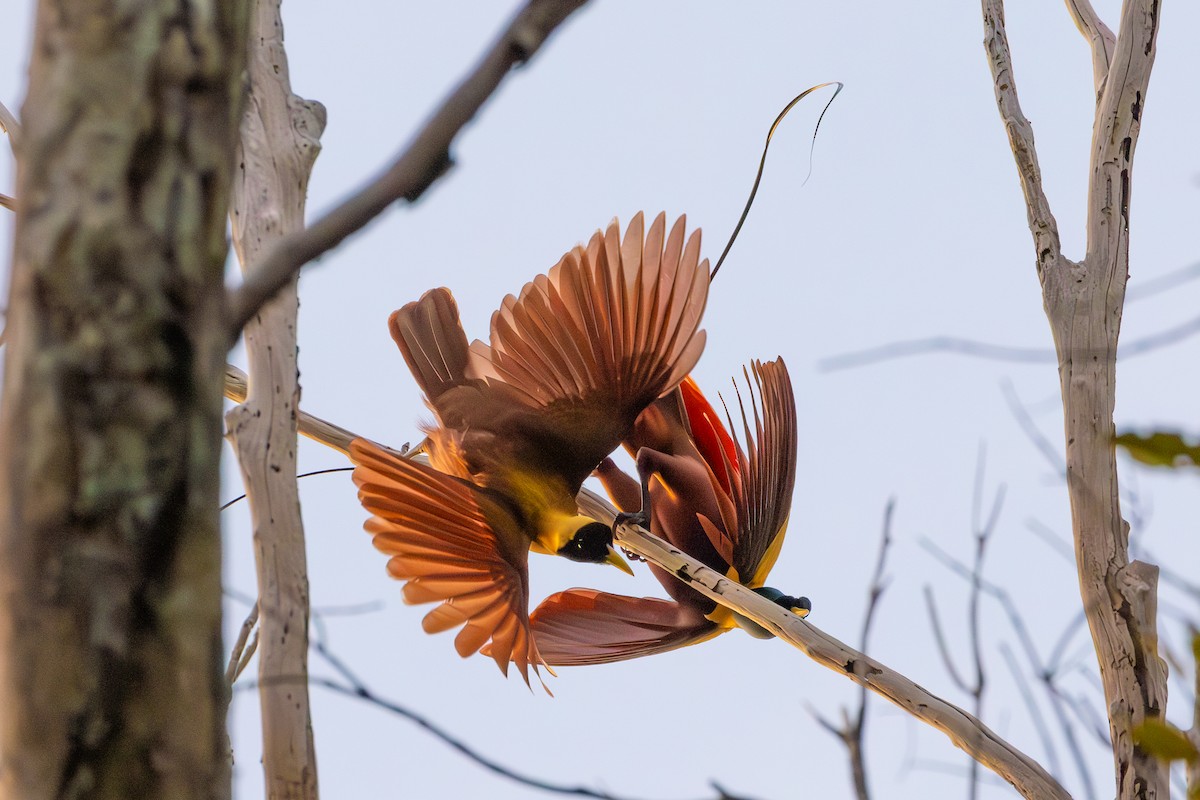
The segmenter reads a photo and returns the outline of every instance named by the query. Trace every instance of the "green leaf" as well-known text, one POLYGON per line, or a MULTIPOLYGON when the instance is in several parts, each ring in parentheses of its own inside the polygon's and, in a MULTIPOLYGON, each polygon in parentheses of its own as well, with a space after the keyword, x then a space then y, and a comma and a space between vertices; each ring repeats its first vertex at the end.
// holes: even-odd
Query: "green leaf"
POLYGON ((1135 743, 1148 753, 1166 761, 1183 760, 1190 762, 1200 757, 1200 753, 1184 732, 1165 720, 1150 718, 1134 729, 1133 736, 1135 743))
POLYGON ((1200 466, 1200 444, 1191 444, 1185 439, 1183 434, 1163 431, 1155 431, 1148 434, 1124 432, 1114 438, 1115 444, 1126 449, 1130 456, 1136 460, 1149 465, 1174 468, 1182 466, 1200 466))

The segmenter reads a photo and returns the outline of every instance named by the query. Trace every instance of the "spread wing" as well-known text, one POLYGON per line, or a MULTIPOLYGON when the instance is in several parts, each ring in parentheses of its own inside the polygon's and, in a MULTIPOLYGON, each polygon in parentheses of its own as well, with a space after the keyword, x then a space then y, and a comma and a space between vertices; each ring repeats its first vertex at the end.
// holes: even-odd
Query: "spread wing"
POLYGON ((722 629, 708 620, 696 609, 670 601, 653 598, 637 598, 578 588, 555 594, 543 601, 531 615, 530 621, 543 658, 550 665, 574 666, 614 662, 663 652, 703 641, 720 633, 722 629))
POLYGON ((734 482, 734 498, 738 521, 734 547, 734 565, 742 582, 751 587, 761 586, 774 563, 782 543, 790 511, 795 478, 797 454, 797 419, 792 385, 784 361, 780 358, 772 362, 752 362, 750 372, 745 372, 750 394, 750 417, 739 391, 737 395, 746 443, 745 451, 737 447, 741 482, 734 482))
POLYGON ((387 566, 391 576, 404 581, 403 596, 407 603, 441 602, 423 621, 424 631, 434 633, 462 626, 454 645, 463 658, 477 652, 490 641, 490 653, 505 674, 511 660, 529 684, 528 668, 543 663, 529 626, 527 564, 529 542, 508 511, 470 483, 444 474, 428 466, 392 455, 360 437, 350 443, 350 455, 356 466, 353 475, 363 507, 372 514, 363 527, 373 535, 376 548, 391 556, 387 566))
POLYGON ((529 450, 566 478, 575 491, 598 462, 615 448, 628 433, 641 410, 679 384, 695 364, 704 348, 705 336, 699 325, 708 294, 708 260, 700 261, 700 232, 695 230, 684 244, 685 217, 681 217, 666 235, 664 214, 658 215, 643 238, 643 216, 637 214, 621 240, 617 221, 565 255, 553 269, 526 285, 517 297, 509 296, 492 318, 490 344, 472 343, 469 375, 508 386, 522 404, 538 410, 522 417, 520 435, 529 443, 529 450))

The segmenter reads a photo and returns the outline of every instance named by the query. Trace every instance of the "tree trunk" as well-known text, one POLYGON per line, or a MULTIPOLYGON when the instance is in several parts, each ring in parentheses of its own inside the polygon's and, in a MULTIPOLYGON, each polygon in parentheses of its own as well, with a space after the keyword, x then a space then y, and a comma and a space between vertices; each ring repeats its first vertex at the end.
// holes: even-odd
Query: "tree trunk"
MULTIPOLYGON (((226 416, 230 439, 238 456, 252 517, 259 596, 259 692, 262 715, 264 780, 268 800, 315 800, 318 796, 317 772, 307 680, 309 596, 305 543, 297 481, 297 433, 300 392, 297 357, 297 283, 295 278, 248 322, 244 331, 250 370, 248 398, 226 416)), ((325 122, 324 107, 291 94, 279 0, 256 0, 251 22, 250 97, 242 126, 232 204, 234 244, 244 271, 282 236, 303 228, 307 185, 325 122)))
POLYGON ((217 512, 223 358, 226 340, 222 297, 226 215, 241 96, 246 37, 246 6, 239 0, 141 3, 134 10, 109 2, 80 3, 42 1, 38 10, 18 172, 18 209, 0 429, 0 607, 0 798, 224 798, 230 793, 221 638, 221 554, 217 512))

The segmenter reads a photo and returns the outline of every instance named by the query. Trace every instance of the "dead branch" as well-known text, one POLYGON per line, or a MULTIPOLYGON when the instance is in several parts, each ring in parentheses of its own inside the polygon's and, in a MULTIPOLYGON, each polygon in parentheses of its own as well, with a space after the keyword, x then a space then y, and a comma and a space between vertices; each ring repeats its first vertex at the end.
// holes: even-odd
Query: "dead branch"
MULTIPOLYGON (((819 360, 817 365, 820 370, 828 372, 861 367, 907 357, 943 353, 962 355, 989 360, 1031 364, 1053 364, 1058 358, 1053 349, 1019 347, 983 342, 960 337, 940 335, 918 339, 901 341, 827 357, 819 360)), ((1141 356, 1178 343, 1200 333, 1200 314, 1179 324, 1118 346, 1118 358, 1124 360, 1141 356)))
POLYGON ((1058 452, 1050 441, 1040 431, 1030 415, 1026 407, 1017 394, 1011 380, 1005 379, 1001 385, 1003 395, 1010 412, 1017 421, 1026 436, 1052 467, 1060 478, 1065 480, 1066 474, 1064 459, 1058 452))
POLYGON ((255 602, 242 625, 237 639, 232 649, 226 672, 226 680, 231 686, 237 680, 257 648, 257 640, 256 626, 259 615, 259 605, 255 602), (255 632, 254 638, 250 640, 251 632, 255 632), (249 639, 250 645, 246 646, 249 639))
POLYGON ((1115 763, 1118 798, 1167 796, 1170 781, 1164 764, 1134 744, 1132 730, 1148 718, 1161 718, 1166 706, 1166 670, 1157 653, 1156 602, 1157 568, 1129 558, 1128 527, 1121 516, 1114 450, 1112 446, 1117 344, 1129 264, 1129 219, 1133 162, 1155 50, 1160 8, 1158 0, 1124 0, 1116 43, 1087 0, 1071 0, 1067 7, 1091 46, 1097 104, 1093 126, 1087 201, 1086 257, 1078 264, 1062 256, 1054 221, 1041 187, 1032 130, 1020 112, 1005 31, 1003 0, 982 0, 985 40, 999 110, 1007 131, 1024 194, 1044 303, 1056 347, 1065 417, 1066 459, 1076 561, 1082 600, 1100 667, 1115 763))
POLYGON ((21 127, 16 118, 8 108, 0 101, 0 131, 7 133, 12 151, 15 153, 18 148, 21 135, 21 127))
MULTIPOLYGON (((298 431, 306 437, 337 450, 343 454, 348 456, 348 444, 356 436, 345 429, 302 411, 298 411, 298 431)), ((247 374, 233 365, 226 364, 225 371, 224 396, 236 403, 244 403, 247 396, 247 374)), ((391 448, 384 448, 395 453, 391 448)))
MULTIPOLYGON (((226 414, 228 435, 238 458, 251 510, 261 618, 258 638, 264 773, 267 797, 314 800, 318 797, 317 767, 307 686, 283 686, 271 681, 278 675, 307 675, 309 592, 305 545, 297 481, 297 409, 299 397, 296 331, 298 304, 295 276, 246 323, 245 336, 251 377, 245 401, 226 414)), ((325 123, 324 107, 292 94, 278 0, 259 0, 251 5, 248 102, 242 122, 231 211, 234 246, 244 270, 280 238, 303 228, 307 186, 325 123)), ((248 663, 249 654, 239 658, 234 674, 248 663)))
POLYGON ((429 187, 446 172, 453 163, 449 148, 458 134, 489 98, 514 67, 528 61, 558 26, 587 0, 529 0, 476 66, 438 108, 406 148, 382 174, 306 229, 280 239, 248 270, 244 282, 228 296, 228 330, 231 343, 260 306, 293 279, 301 267, 336 246, 348 236, 361 229, 394 202, 415 203, 429 187))
POLYGON ((1083 36, 1088 40, 1092 53, 1094 85, 1098 95, 1107 76, 1117 38, 1100 18, 1088 0, 1067 0, 1067 8, 1073 20, 1083 36))
MULTIPOLYGON (((309 678, 309 683, 368 703, 412 722, 486 770, 522 785, 552 793, 606 800, 632 800, 629 798, 584 786, 553 783, 530 776, 506 766, 484 755, 424 716, 399 703, 382 697, 373 690, 339 657, 330 648, 319 617, 314 614, 314 649, 340 676, 346 683, 319 676, 309 678)), ((718 794, 715 800, 740 800, 729 794, 714 782, 718 794)))
MULTIPOLYGON (((976 718, 981 716, 986 680, 981 644, 979 615, 983 581, 983 566, 986 547, 998 521, 1006 489, 1002 484, 998 489, 986 522, 980 519, 985 465, 985 450, 981 445, 978 458, 972 502, 972 524, 975 547, 974 562, 968 573, 970 588, 968 604, 968 629, 974 675, 970 682, 966 681, 956 669, 937 615, 932 587, 925 586, 925 598, 937 644, 951 677, 961 690, 973 698, 973 713, 976 718)), ((972 759, 968 766, 969 798, 977 798, 979 783, 978 761, 972 759)))
MULTIPOLYGON (((803 652, 818 663, 848 677, 898 706, 908 713, 946 734, 954 744, 1012 785, 1025 797, 1042 799, 1070 797, 1057 781, 1036 762, 1007 742, 969 713, 934 695, 906 677, 835 639, 777 605, 719 574, 636 526, 625 523, 617 527, 616 538, 620 545, 670 572, 694 589, 757 623, 803 652)), ((585 489, 581 494, 581 506, 592 512, 605 502, 585 489)))
MULTIPOLYGON (((616 542, 671 573, 706 596, 764 627, 820 664, 850 678, 859 685, 880 695, 916 718, 945 733, 952 742, 1000 776, 1027 798, 1069 800, 1069 795, 1040 765, 994 733, 969 713, 937 697, 904 676, 844 644, 747 588, 731 581, 640 528, 626 523, 615 529, 616 542)), ((615 515, 612 507, 605 499, 584 487, 577 498, 582 511, 596 519, 612 521, 615 515)))
MULTIPOLYGON (((928 539, 922 539, 921 546, 953 572, 983 593, 993 597, 1003 609, 1027 659, 1031 672, 1038 680, 1049 697, 1055 717, 1089 799, 1096 798, 1089 769, 1068 711, 1080 719, 1080 713, 1074 699, 1064 693, 1057 683, 1066 646, 1085 619, 1082 612, 1065 628, 1048 661, 1044 662, 1020 611, 1010 594, 1000 586, 984 579, 971 568, 948 554, 928 539)), ((1002 644, 1001 648, 1015 677, 1020 674, 1008 648, 1002 644)), ((1031 715, 1035 720, 1035 726, 1040 716, 1036 702, 1026 699, 1027 706, 1032 704, 1031 715)), ((1058 760, 1047 749, 1053 765, 1058 760)), ((1081 719, 1085 727, 1091 730, 1093 726, 1081 719)), ((1023 679, 1017 678, 1018 685, 1024 687, 1023 679)), ((1052 773, 1058 774, 1057 766, 1052 766, 1052 773)), ((945 645, 939 642, 939 648, 944 650, 945 645)), ((1041 737, 1046 742, 1047 733, 1041 737)))
MULTIPOLYGON (((864 744, 866 712, 868 696, 865 685, 860 685, 857 709, 852 718, 848 708, 842 707, 842 726, 836 726, 814 712, 815 717, 820 725, 841 741, 847 749, 851 770, 851 776, 858 800, 871 800, 868 785, 864 744)), ((859 640, 859 648, 866 652, 870 632, 879 601, 887 586, 883 574, 891 541, 891 529, 896 499, 891 498, 886 505, 877 558, 868 593, 868 601, 859 640)))

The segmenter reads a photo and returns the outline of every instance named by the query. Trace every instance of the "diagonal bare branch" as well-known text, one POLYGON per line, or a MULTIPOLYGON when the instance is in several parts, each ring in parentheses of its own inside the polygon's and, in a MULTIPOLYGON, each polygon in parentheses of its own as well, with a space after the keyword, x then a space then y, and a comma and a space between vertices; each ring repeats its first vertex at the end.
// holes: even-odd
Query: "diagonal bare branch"
POLYGON ((558 26, 587 0, 529 0, 476 66, 437 109, 405 149, 382 174, 305 229, 280 239, 248 272, 245 281, 227 297, 229 342, 233 342, 256 311, 295 276, 299 269, 369 223, 395 201, 413 203, 453 165, 450 150, 453 140, 486 102, 514 67, 528 61, 558 26))
POLYGON ((0 104, 0 131, 7 133, 10 142, 11 148, 15 154, 18 147, 21 134, 21 127, 15 116, 1 101, 0 104))
POLYGON ((1066 0, 1066 4, 1071 17, 1091 48, 1094 86, 1097 96, 1100 94, 1109 70, 1116 44, 1116 38, 1113 33, 1098 15, 1089 0, 1066 0))
MULTIPOLYGON (((697 591, 759 624, 822 665, 848 677, 948 736, 953 743, 1012 785, 1026 798, 1066 800, 1070 796, 1042 766, 1006 741, 968 712, 932 694, 905 676, 844 644, 779 606, 721 575, 634 525, 624 523, 616 527, 616 539, 620 544, 666 570, 697 591)), ((605 502, 584 489, 580 498, 591 509, 605 502)))

